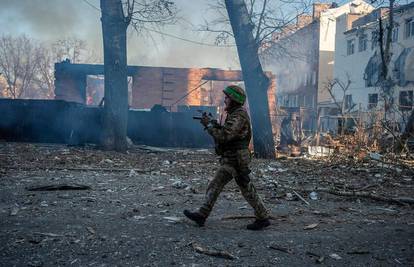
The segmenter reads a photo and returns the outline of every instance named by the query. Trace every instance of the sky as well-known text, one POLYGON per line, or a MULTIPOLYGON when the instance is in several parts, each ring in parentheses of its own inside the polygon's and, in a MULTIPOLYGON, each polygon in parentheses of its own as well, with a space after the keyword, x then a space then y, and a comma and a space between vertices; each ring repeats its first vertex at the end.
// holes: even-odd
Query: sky
MULTIPOLYGON (((100 21, 99 0, 0 0, 0 27, 3 34, 10 34, 16 36, 20 34, 25 34, 40 41, 53 41, 59 39, 74 37, 86 40, 90 48, 94 51, 97 62, 102 62, 102 34, 100 21)), ((154 32, 150 34, 146 33, 138 35, 130 26, 128 37, 128 64, 135 65, 179 67, 212 67, 226 69, 239 69, 239 65, 236 48, 201 45, 173 38, 154 32)), ((211 20, 214 11, 208 9, 209 0, 174 0, 179 11, 179 15, 182 19, 178 24, 166 27, 160 30, 166 33, 203 43, 214 44, 214 35, 195 30, 207 20, 211 20)), ((343 0, 335 2, 341 4, 349 1, 343 0)))
MULTIPOLYGON (((197 26, 203 24, 207 7, 207 0, 175 0, 179 12, 179 16, 183 18, 177 25, 165 27, 161 31, 195 41, 209 44, 213 46, 199 45, 173 38, 153 32, 150 34, 146 32, 139 35, 130 27, 128 34, 128 64, 137 65, 180 67, 214 67, 226 69, 230 68, 235 69, 239 66, 235 47, 218 47, 214 46, 214 37, 209 34, 196 31, 197 26)), ((102 33, 100 21, 100 12, 86 2, 88 2, 99 9, 99 0, 52 0, 0 0, 0 26, 3 34, 10 34, 16 36, 20 34, 24 34, 41 41, 53 41, 59 39, 73 37, 84 39, 102 61, 102 33)))

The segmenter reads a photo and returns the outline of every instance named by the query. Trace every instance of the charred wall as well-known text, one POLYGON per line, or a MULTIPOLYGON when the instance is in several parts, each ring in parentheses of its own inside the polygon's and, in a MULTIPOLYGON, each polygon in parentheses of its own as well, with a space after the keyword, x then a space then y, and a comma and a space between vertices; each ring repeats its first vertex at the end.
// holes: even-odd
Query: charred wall
MULTIPOLYGON (((100 143, 102 128, 102 108, 85 106, 81 104, 59 100, 46 100, 0 99, 0 110, 2 110, 2 120, 0 120, 0 139, 8 141, 54 143, 64 143, 74 145, 90 143, 96 144, 100 143)), ((152 112, 130 110, 128 118, 128 136, 135 143, 156 146, 179 147, 212 147, 212 141, 199 124, 192 119, 192 113, 176 112, 150 111, 152 112)))

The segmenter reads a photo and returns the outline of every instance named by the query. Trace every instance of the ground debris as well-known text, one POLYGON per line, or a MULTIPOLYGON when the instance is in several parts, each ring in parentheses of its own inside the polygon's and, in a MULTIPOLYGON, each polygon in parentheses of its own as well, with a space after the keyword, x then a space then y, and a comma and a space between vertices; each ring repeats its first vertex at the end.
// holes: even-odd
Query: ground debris
POLYGON ((275 250, 281 251, 289 254, 293 254, 293 250, 277 244, 275 243, 273 243, 269 245, 269 248, 275 250))
POLYGON ((28 187, 27 190, 30 191, 55 191, 74 190, 90 190, 92 189, 90 186, 78 184, 55 184, 57 185, 52 185, 36 186, 28 187))
POLYGON ((303 198, 300 194, 293 190, 293 193, 301 200, 306 204, 309 205, 311 204, 303 198))
POLYGON ((306 255, 311 256, 309 257, 315 258, 315 262, 320 264, 321 263, 325 260, 325 257, 312 252, 308 252, 310 251, 306 252, 306 255))
POLYGON ((347 254, 352 255, 359 255, 370 254, 370 251, 366 250, 358 249, 359 250, 354 250, 347 252, 347 254))
POLYGON ((184 220, 184 219, 180 217, 168 216, 167 217, 163 217, 163 219, 167 220, 168 222, 175 223, 183 222, 184 220))
POLYGON ((226 251, 206 248, 196 243, 192 242, 191 245, 194 250, 199 253, 215 257, 218 257, 232 260, 236 259, 236 257, 230 253, 226 251))
POLYGON ((305 230, 310 230, 315 228, 320 224, 316 223, 315 223, 308 225, 303 228, 305 230))
POLYGON ((10 216, 16 216, 19 211, 19 208, 17 207, 13 207, 10 212, 10 216))
POLYGON ((329 255, 330 257, 336 260, 341 260, 342 258, 342 257, 335 253, 333 253, 329 255))
POLYGON ((102 265, 143 266, 219 266, 226 265, 249 266, 309 266, 318 263, 342 266, 380 266, 386 264, 397 265, 397 260, 404 266, 410 266, 412 246, 408 237, 413 235, 414 213, 411 205, 405 204, 413 199, 414 179, 414 164, 390 159, 384 156, 381 161, 344 156, 335 152, 333 157, 320 158, 308 157, 273 160, 252 158, 251 177, 272 217, 272 226, 261 232, 245 231, 246 223, 255 219, 253 210, 244 199, 234 180, 225 187, 206 226, 199 228, 185 222, 179 223, 183 209, 196 208, 201 204, 207 187, 219 165, 217 158, 211 151, 200 152, 195 149, 166 149, 144 150, 134 146, 126 153, 100 150, 96 148, 37 144, 0 142, 0 155, 4 155, 0 164, 0 213, 1 221, 0 248, 3 266, 27 266, 33 263, 48 265, 98 266, 102 265), (93 190, 78 191, 32 192, 26 190, 28 186, 74 184, 89 185, 93 190), (199 252, 192 246, 191 239, 204 251, 222 252, 215 256, 199 252), (370 198, 369 195, 395 199, 391 202, 370 198), (344 259, 336 260, 329 256, 335 252, 344 259), (226 252, 238 260, 227 260, 226 252), (317 200, 312 199, 310 192, 317 193, 317 200), (302 228, 317 223, 318 225, 307 230, 302 228), (312 251, 319 255, 304 255, 307 251, 312 251), (297 193, 311 205, 306 204, 293 191, 297 193), (336 192, 348 192, 342 196, 336 192), (109 158, 113 163, 104 162, 109 158))

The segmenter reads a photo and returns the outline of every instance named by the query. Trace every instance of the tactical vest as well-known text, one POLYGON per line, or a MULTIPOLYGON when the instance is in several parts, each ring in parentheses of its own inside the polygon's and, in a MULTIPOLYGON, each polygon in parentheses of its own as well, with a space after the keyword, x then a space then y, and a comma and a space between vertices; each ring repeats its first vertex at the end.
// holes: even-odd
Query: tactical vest
POLYGON ((246 122, 248 129, 246 136, 241 137, 225 143, 220 143, 216 144, 216 153, 219 155, 223 155, 225 151, 226 152, 233 152, 244 149, 248 149, 252 134, 251 132, 250 119, 248 115, 246 110, 242 107, 239 107, 231 113, 236 112, 246 120, 246 122), (241 113, 240 109, 242 109, 241 113))

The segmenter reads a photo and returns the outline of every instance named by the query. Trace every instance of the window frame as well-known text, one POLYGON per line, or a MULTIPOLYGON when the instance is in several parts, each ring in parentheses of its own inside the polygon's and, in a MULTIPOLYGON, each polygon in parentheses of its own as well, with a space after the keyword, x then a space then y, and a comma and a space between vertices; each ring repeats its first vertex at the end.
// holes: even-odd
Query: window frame
POLYGON ((400 92, 399 90, 398 101, 399 99, 398 105, 399 103, 399 109, 402 110, 412 110, 414 102, 414 94, 413 90, 401 90, 400 92), (405 96, 402 95, 405 94, 405 96), (407 99, 404 99, 405 98, 407 99), (408 102, 405 102, 406 101, 408 102))
POLYGON ((345 103, 344 106, 345 110, 350 110, 352 107, 353 102, 352 95, 353 94, 348 94, 346 95, 345 95, 344 99, 345 103))
POLYGON ((347 54, 348 56, 351 55, 355 54, 355 38, 351 38, 353 39, 348 39, 347 42, 347 54))
POLYGON ((394 26, 392 30, 391 42, 398 42, 399 34, 399 26, 394 26))
POLYGON ((405 20, 405 39, 412 38, 414 38, 414 17, 412 17, 410 18, 405 20))
POLYGON ((358 37, 358 52, 362 52, 367 50, 367 45, 368 39, 366 34, 363 34, 358 37))
POLYGON ((372 109, 377 107, 378 103, 378 93, 374 93, 372 94, 368 94, 368 106, 367 104, 368 109, 372 109), (375 102, 371 102, 373 96, 375 100, 375 102))

